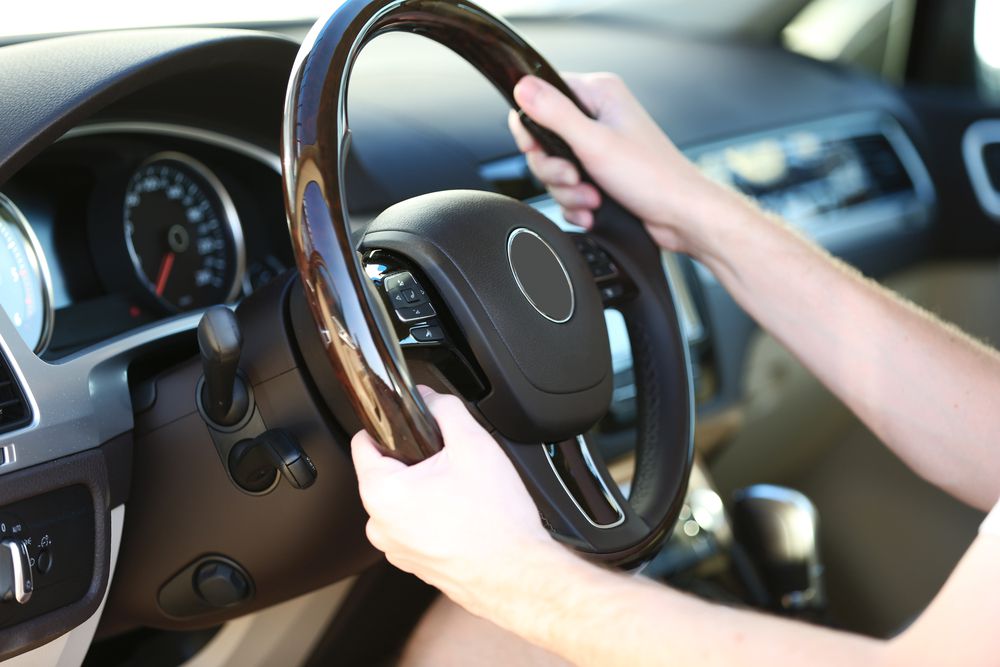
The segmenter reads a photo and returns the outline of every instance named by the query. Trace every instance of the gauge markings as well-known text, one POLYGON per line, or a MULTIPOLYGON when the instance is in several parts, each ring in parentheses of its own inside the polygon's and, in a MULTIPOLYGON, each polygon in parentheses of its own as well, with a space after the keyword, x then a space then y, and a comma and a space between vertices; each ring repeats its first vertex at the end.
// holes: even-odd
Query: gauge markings
POLYGON ((134 173, 127 186, 124 209, 124 227, 127 244, 139 281, 171 310, 186 310, 231 301, 239 294, 244 262, 242 235, 233 205, 218 179, 202 165, 189 157, 178 153, 165 153, 154 156, 134 173))

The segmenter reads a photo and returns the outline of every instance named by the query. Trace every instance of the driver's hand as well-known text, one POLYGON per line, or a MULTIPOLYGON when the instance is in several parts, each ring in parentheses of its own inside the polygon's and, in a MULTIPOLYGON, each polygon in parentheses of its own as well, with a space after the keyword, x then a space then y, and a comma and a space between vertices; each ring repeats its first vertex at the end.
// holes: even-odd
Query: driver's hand
MULTIPOLYGON (((547 82, 532 76, 524 77, 514 89, 515 100, 522 110, 537 123, 560 135, 573 150, 583 166, 599 186, 644 222, 654 239, 664 248, 699 256, 709 252, 713 221, 726 214, 725 207, 747 205, 736 193, 706 178, 672 143, 617 76, 602 74, 564 75, 565 80, 596 120, 581 112, 574 103, 547 82)), ((593 224, 593 212, 600 204, 599 193, 590 184, 581 183, 578 171, 569 161, 545 154, 512 110, 509 125, 520 150, 526 154, 528 165, 560 205, 568 221, 588 228, 593 224)))
POLYGON ((475 420, 458 398, 420 387, 422 395, 442 431, 445 447, 441 452, 411 467, 379 453, 368 433, 362 430, 352 440, 352 452, 362 500, 370 518, 367 527, 368 538, 394 565, 425 580, 474 613, 497 598, 496 590, 528 567, 553 548, 562 550, 542 526, 537 509, 510 460, 493 438, 475 420))

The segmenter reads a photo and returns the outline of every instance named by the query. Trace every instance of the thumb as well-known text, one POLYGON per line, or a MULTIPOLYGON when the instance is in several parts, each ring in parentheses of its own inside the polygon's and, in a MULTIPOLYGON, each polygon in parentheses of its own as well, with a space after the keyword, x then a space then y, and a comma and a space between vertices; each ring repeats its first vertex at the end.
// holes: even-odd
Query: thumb
POLYGON ((535 76, 526 76, 519 81, 513 92, 515 101, 530 118, 543 127, 561 136, 575 151, 590 144, 606 129, 581 111, 574 102, 551 84, 535 76))
POLYGON ((405 464, 391 457, 385 456, 378 450, 374 441, 366 431, 362 430, 353 437, 351 445, 352 458, 359 481, 363 484, 381 478, 405 468, 405 464))

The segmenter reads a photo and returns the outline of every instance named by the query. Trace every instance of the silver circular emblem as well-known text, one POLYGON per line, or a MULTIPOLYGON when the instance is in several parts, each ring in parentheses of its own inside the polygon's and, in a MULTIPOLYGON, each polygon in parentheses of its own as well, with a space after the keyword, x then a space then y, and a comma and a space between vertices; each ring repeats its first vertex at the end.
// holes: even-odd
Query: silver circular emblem
POLYGON ((569 275, 561 260, 549 244, 536 233, 526 228, 517 228, 508 237, 507 247, 509 264, 516 283, 522 294, 538 313, 554 323, 565 323, 572 317, 575 307, 575 295, 569 275))

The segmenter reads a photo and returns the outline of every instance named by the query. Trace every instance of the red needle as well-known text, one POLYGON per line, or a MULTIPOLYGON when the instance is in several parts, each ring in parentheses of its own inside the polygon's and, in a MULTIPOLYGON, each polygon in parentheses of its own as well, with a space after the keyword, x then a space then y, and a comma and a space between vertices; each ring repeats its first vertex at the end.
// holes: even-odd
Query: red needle
POLYGON ((164 255, 160 265, 155 287, 155 292, 157 296, 162 296, 166 286, 167 281, 171 273, 175 258, 175 253, 171 251, 164 255))

